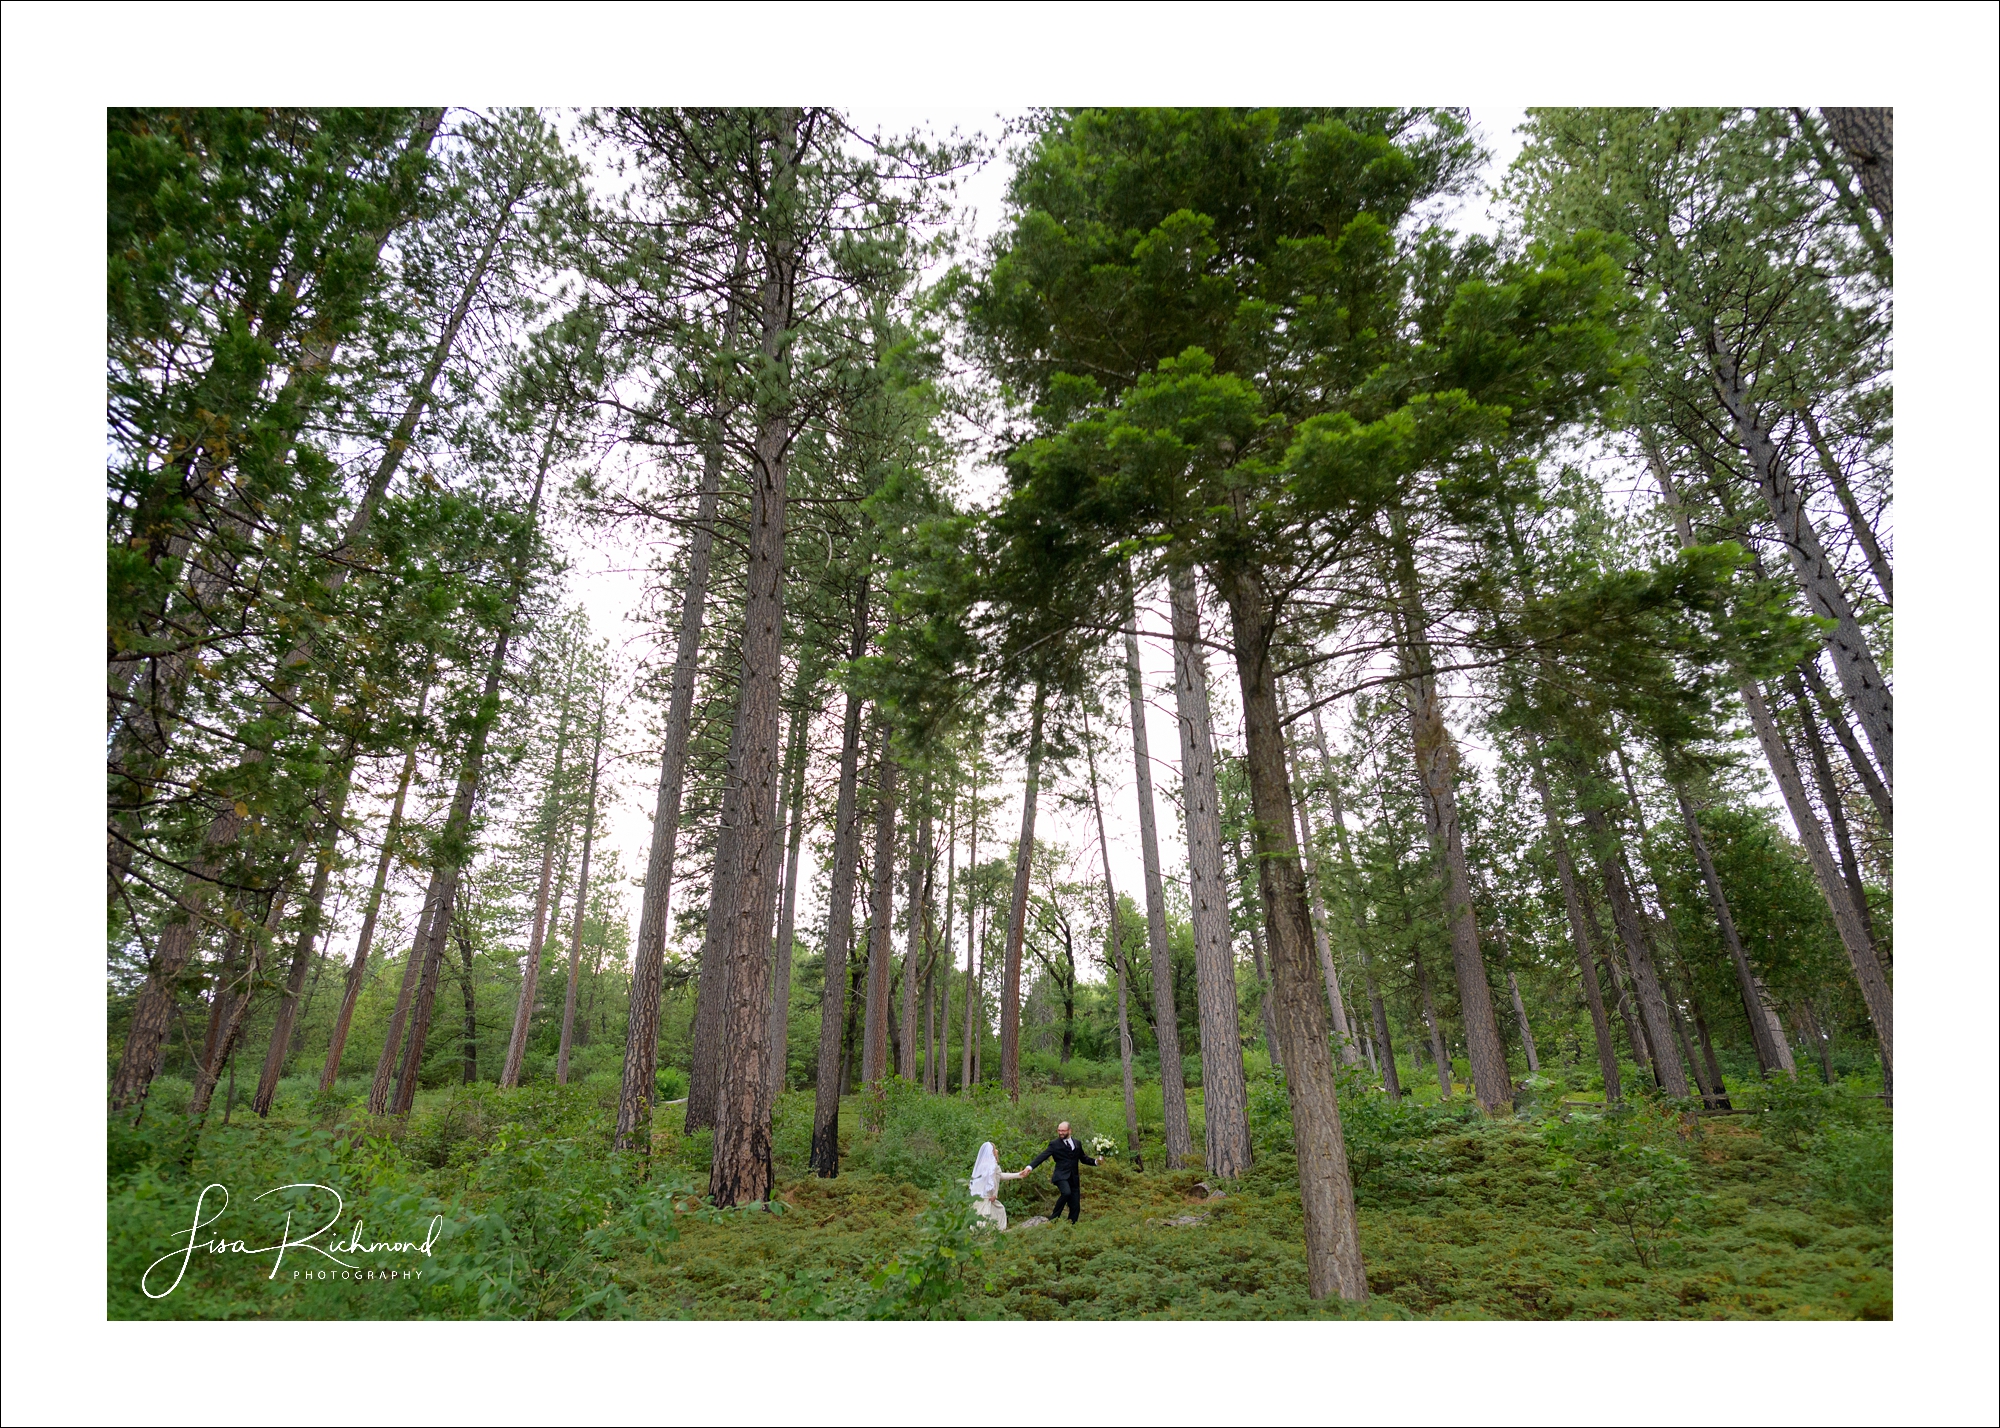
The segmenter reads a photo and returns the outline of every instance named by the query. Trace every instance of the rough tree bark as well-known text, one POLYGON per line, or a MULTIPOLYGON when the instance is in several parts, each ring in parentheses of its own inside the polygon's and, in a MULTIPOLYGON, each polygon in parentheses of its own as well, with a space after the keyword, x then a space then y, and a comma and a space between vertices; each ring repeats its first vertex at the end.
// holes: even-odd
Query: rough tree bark
MULTIPOLYGON (((1235 958, 1229 918, 1229 896, 1222 854, 1213 730, 1194 573, 1186 567, 1168 567, 1174 641, 1174 671, 1196 969, 1196 985, 1201 1048, 1207 1171, 1228 1178, 1247 1171, 1252 1161, 1235 979, 1235 958)), ((1257 849, 1263 851, 1265 830, 1259 829, 1257 849)), ((1255 808, 1256 818, 1271 816, 1269 809, 1255 808)), ((1290 1068, 1289 1048, 1281 1044, 1281 1053, 1290 1068)), ((1289 801, 1283 813, 1290 824, 1289 801)))
POLYGON ((794 407, 790 387, 789 346, 797 274, 803 255, 798 235, 796 147, 800 112, 786 109, 772 123, 770 190, 759 309, 762 344, 757 435, 752 469, 748 581, 742 647, 743 762, 736 771, 741 795, 740 872, 731 914, 723 1055, 710 1192, 718 1208, 768 1199, 772 1191, 771 1118, 766 1062, 770 996, 770 954, 782 853, 777 824, 779 802, 786 489, 794 407))
POLYGON ((979 970, 976 965, 978 917, 973 899, 976 890, 977 844, 980 821, 980 789, 977 763, 975 758, 971 826, 969 832, 966 983, 964 995, 964 1024, 962 1041, 960 1095, 968 1095, 974 1083, 975 1064, 978 1036, 976 1021, 981 987, 979 970))
POLYGON ((588 902, 590 867, 601 765, 605 713, 601 701, 593 739, 592 764, 588 790, 571 939, 571 947, 559 1044, 556 1077, 557 1084, 566 1086, 573 1040, 583 935, 583 925, 588 902))
POLYGON ((1893 802, 1872 762, 1860 748, 1843 710, 1827 688, 1818 669, 1816 660, 1806 660, 1799 667, 1799 672, 1812 692, 1820 714, 1839 742, 1850 765, 1861 782, 1886 834, 1893 834, 1893 802))
POLYGON ((1619 839, 1602 810, 1583 800, 1580 811, 1592 840, 1611 909, 1613 924, 1625 952, 1625 960, 1636 985, 1638 1005, 1656 1081, 1669 1096, 1679 1099, 1688 1096, 1686 1072, 1676 1047, 1672 1019, 1660 978, 1646 944, 1634 895, 1624 873, 1619 839))
POLYGON ((1160 1068, 1163 1110, 1163 1137, 1166 1168, 1181 1169, 1193 1152, 1180 1047, 1157 830, 1143 684, 1129 569, 1126 580, 1129 621, 1124 633, 1127 688, 1132 732, 1148 934, 1148 953, 1153 993, 1155 1034, 1160 1068))
POLYGON ((1885 233, 1893 235, 1893 109, 1888 107, 1820 107, 1829 132, 1851 162, 1863 191, 1881 218, 1885 233))
POLYGON ((1332 821, 1341 858, 1370 1007, 1379 1070, 1386 1093, 1392 1101, 1400 1101, 1401 1089, 1386 1006, 1375 977, 1358 873, 1352 852, 1340 799, 1338 782, 1331 777, 1331 766, 1323 726, 1315 709, 1315 734, 1323 767, 1328 770, 1332 821))
POLYGON ((1002 1085, 1010 1099, 1018 1101, 1020 1090, 1019 1068, 1022 961, 1042 755, 1046 691, 1038 681, 1033 696, 1021 830, 1017 845, 1015 871, 1005 945, 1000 1035, 1002 1085))
POLYGON ((1246 754, 1277 1011, 1277 1026, 1286 1066, 1304 1224, 1309 1294, 1318 1299, 1334 1293, 1349 1301, 1366 1301, 1368 1293, 1326 1025, 1315 982, 1306 889, 1293 833, 1292 801, 1270 647, 1277 625, 1272 602, 1257 568, 1227 571, 1221 583, 1229 607, 1244 716, 1246 754))

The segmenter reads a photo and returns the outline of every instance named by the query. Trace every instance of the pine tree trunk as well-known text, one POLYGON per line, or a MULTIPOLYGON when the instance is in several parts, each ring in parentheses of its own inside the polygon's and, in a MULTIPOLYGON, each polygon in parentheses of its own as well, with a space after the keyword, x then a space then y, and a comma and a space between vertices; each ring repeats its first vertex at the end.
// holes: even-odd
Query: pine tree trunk
MULTIPOLYGON (((1193 570, 1177 566, 1168 568, 1174 640, 1174 666, 1188 858, 1202 1067, 1207 1171, 1227 1179, 1244 1173, 1252 1162, 1227 885, 1223 865, 1213 732, 1193 570)), ((1281 1009, 1273 1008, 1281 1039, 1286 1033, 1281 1009)), ((1279 955, 1273 932, 1270 949, 1275 963, 1279 955)), ((1273 915, 1267 902, 1264 909, 1268 932, 1273 915)), ((1288 1068, 1292 1067, 1289 1047, 1281 1047, 1288 1068)), ((1270 810, 1257 808, 1257 818, 1272 816, 1270 810)), ((1288 801, 1284 821, 1291 823, 1288 801)))
POLYGON ((1441 1020, 1435 1006, 1428 972, 1423 960, 1421 944, 1412 942, 1412 961, 1419 993, 1422 1018, 1429 1039, 1442 1099, 1448 1101, 1452 1093, 1451 1067, 1449 1053, 1443 1035, 1441 1020))
POLYGON ((902 1011, 899 1023, 904 1033, 899 1049, 897 1074, 904 1080, 914 1082, 918 1076, 916 1033, 919 999, 919 976, 922 923, 921 911, 928 874, 927 866, 932 834, 930 798, 931 780, 927 771, 921 793, 917 797, 917 816, 909 820, 910 847, 906 875, 907 928, 902 980, 902 1011))
MULTIPOLYGON (((675 663, 665 723, 661 765, 634 957, 619 1107, 613 1145, 650 1154, 652 1105, 656 1090, 660 1008, 665 968, 665 945, 698 665, 724 456, 720 435, 734 410, 718 386, 716 412, 706 441, 696 517, 690 536, 675 663)), ((741 313, 733 300, 725 311, 721 347, 726 359, 732 350, 741 313)), ((741 275, 747 251, 748 229, 739 231, 734 274, 741 275)))
MULTIPOLYGON (((838 1174, 839 1099, 846 1073, 844 1029, 847 995, 860 820, 858 793, 862 700, 851 689, 846 696, 824 948, 822 1005, 816 1063, 814 1120, 809 1159, 815 1175, 828 1179, 838 1174)), ((856 597, 848 655, 851 661, 865 652, 868 636, 869 576, 864 571, 856 597)))
POLYGON ((1765 428, 1750 408, 1750 396, 1730 358, 1717 354, 1714 359, 1716 391, 1734 426, 1737 441, 1747 454, 1753 478, 1764 497, 1784 549, 1813 613, 1835 624, 1825 638, 1842 686, 1867 738, 1885 785, 1893 790, 1893 712, 1891 691, 1883 678, 1796 485, 1765 428))
POLYGON ((1399 1101, 1402 1093, 1395 1061, 1393 1041, 1384 1001, 1375 978, 1358 873, 1353 857, 1341 803, 1338 783, 1331 776, 1332 767, 1322 722, 1316 709, 1314 713, 1316 741, 1322 764, 1329 774, 1329 789, 1332 801, 1332 824, 1341 858, 1374 1030, 1374 1035, 1384 1089, 1391 1101, 1399 1101))
MULTIPOLYGON (((1305 883, 1293 835, 1292 796, 1270 651, 1277 620, 1260 571, 1251 568, 1229 571, 1222 585, 1230 610, 1245 729, 1246 757, 1277 1010, 1276 1020, 1286 1068, 1305 1232, 1309 1295, 1365 1302, 1368 1294, 1331 1056, 1315 981, 1305 883)), ((1198 648, 1189 644, 1183 664, 1198 648)), ((1248 1164, 1246 1124, 1244 1166, 1248 1164)), ((1211 1164, 1213 1173, 1230 1173, 1211 1164)))
POLYGON ((251 991, 258 981, 267 954, 281 925, 290 881, 303 850, 301 846, 288 858, 273 892, 261 929, 247 937, 248 955, 239 979, 242 991, 233 996, 211 1057, 196 1068, 187 1118, 197 1124, 204 1120, 211 1106, 213 1093, 225 1069, 232 1071, 237 1042, 254 1001, 251 991))
POLYGON ((789 1020, 799 865, 804 829, 804 804, 807 751, 805 736, 808 714, 800 701, 807 692, 802 661, 786 757, 786 811, 787 833, 783 884, 776 941, 773 950, 773 973, 769 1038, 768 1095, 772 1105, 787 1087, 789 1020))
POLYGON ((1539 737, 1531 730, 1523 732, 1529 753, 1533 785, 1543 811, 1546 836, 1556 864, 1582 984, 1591 1018, 1607 1103, 1620 1100, 1622 1092, 1615 1047, 1592 954, 1589 932, 1589 916, 1582 899, 1579 883, 1549 786, 1539 737))
POLYGON ((470 937, 461 923, 456 929, 461 953, 461 982, 464 1017, 462 1040, 463 1048, 462 1082, 469 1086, 477 1081, 477 1049, 478 1041, 476 988, 474 981, 474 956, 470 937))
POLYGON ((570 713, 569 698, 565 691, 559 715, 552 773, 545 795, 541 829, 543 848, 529 942, 509 1044, 499 1084, 504 1089, 519 1085, 527 1038, 536 1000, 542 951, 549 915, 549 897, 552 871, 558 840, 557 822, 570 713))
POLYGON ((1488 1114, 1504 1113, 1511 1107, 1512 1089, 1486 974, 1454 788, 1458 753, 1443 719, 1427 631, 1429 622, 1419 599, 1413 553, 1399 516, 1396 520, 1393 560, 1399 596, 1400 646, 1415 758, 1429 838, 1443 877, 1453 963, 1475 1095, 1488 1114))
POLYGON ((941 1010, 935 1091, 939 1095, 949 1095, 951 1015, 951 981, 955 969, 956 847, 958 791, 954 780, 948 827, 947 883, 944 897, 945 917, 942 939, 943 968, 940 992, 941 1010))
POLYGON ((1244 882, 1244 906, 1250 921, 1250 944, 1259 990, 1259 1014, 1267 1051, 1281 1076, 1283 1072, 1282 1054, 1275 1031, 1271 984, 1267 969, 1262 927, 1261 893, 1256 888, 1253 858, 1248 853, 1245 841, 1248 833, 1239 833, 1236 849, 1240 881, 1244 882))
POLYGON ((1686 1074, 1676 1047, 1671 1017, 1659 976, 1647 947, 1633 895, 1622 869, 1618 841, 1602 811, 1585 801, 1580 811, 1595 844, 1600 870, 1610 904, 1614 926, 1626 955, 1626 964, 1636 984, 1638 1007, 1657 1084, 1671 1097, 1683 1100, 1688 1094, 1686 1074))
MULTIPOLYGON (((977 908, 972 899, 977 885, 975 880, 968 888, 966 984, 964 994, 964 1021, 961 1056, 960 1096, 969 1095, 975 1082, 977 1049, 980 1038, 976 1019, 982 985, 982 969, 977 966, 978 932, 977 908)), ((975 879, 978 866, 977 851, 980 816, 980 788, 977 762, 975 758, 968 866, 969 879, 975 879)))
POLYGON ((1530 1074, 1539 1074, 1539 1060, 1530 1024, 1527 1016, 1515 973, 1510 966, 1508 972, 1508 984, 1530 1074))
POLYGON ((1127 686, 1132 731, 1148 934, 1148 952, 1153 994, 1154 1023, 1162 1092, 1164 1156, 1167 1170, 1180 1169, 1193 1154, 1179 1039, 1157 829, 1143 683, 1129 573, 1126 577, 1128 609, 1132 618, 1124 633, 1127 686))
POLYGON ((337 842, 351 785, 351 762, 337 774, 334 804, 327 816, 316 859, 314 874, 302 912, 301 924, 285 990, 274 1021, 269 1047, 253 1098, 253 1110, 260 1119, 267 1118, 291 1050, 299 1002, 313 958, 322 919, 324 902, 337 850, 337 842))
POLYGON ((793 416, 788 347, 798 266, 803 256, 793 228, 798 110, 778 114, 772 132, 771 196, 766 216, 774 230, 765 247, 759 314, 762 339, 758 425, 751 485, 749 560, 740 697, 745 733, 738 779, 742 790, 741 873, 732 912, 722 1070, 710 1191, 718 1208, 770 1198, 773 1186, 767 1040, 770 1022, 770 958, 782 863, 778 818, 782 760, 780 747, 787 475, 793 416))
POLYGON ((1117 979, 1118 1003, 1118 1026, 1122 1080, 1129 1149, 1134 1169, 1142 1169, 1142 1149, 1139 1136, 1126 991, 1129 975, 1124 952, 1122 923, 1114 886, 1087 710, 1084 714, 1084 735, 1093 811, 1105 884, 1112 970, 1117 979))
POLYGON ((1313 895, 1309 901, 1315 944, 1342 1063, 1352 1066, 1359 1063, 1360 1057, 1354 1034, 1347 1019, 1345 1003, 1331 949, 1327 923, 1327 910, 1331 905, 1314 831, 1304 779, 1300 775, 1296 744, 1288 737, 1288 752, 1291 758, 1301 840, 1313 895))
POLYGON ((1888 107, 1820 107, 1829 132, 1851 162, 1862 189, 1881 218, 1885 234, 1893 234, 1893 110, 1888 107))
POLYGON ((593 742, 592 767, 586 802, 586 810, 571 939, 571 947, 559 1044, 556 1077, 557 1085, 566 1085, 574 1033, 577 996, 580 972, 584 920, 589 898, 590 861, 595 832, 595 817, 600 774, 605 714, 601 702, 593 742))
POLYGON ((1707 893, 1734 970, 1760 1072, 1767 1076, 1783 1064, 1771 1025, 1769 1013, 1760 998, 1754 974, 1694 808, 1684 788, 1677 782, 1674 787, 1685 830, 1699 867, 1707 893))
POLYGON ((1826 686, 1819 672, 1816 660, 1806 660, 1799 667, 1799 671, 1812 691, 1819 713, 1839 742, 1850 765, 1861 782, 1875 810, 1885 834, 1893 834, 1893 803, 1872 762, 1860 748, 1843 711, 1826 686))
POLYGON ((1019 1059, 1022 963, 1037 802, 1043 746, 1044 689, 1038 681, 1033 698, 1021 831, 1017 846, 1015 870, 1005 948, 1000 1039, 1002 1086, 1011 1100, 1018 1101, 1020 1092, 1019 1059))
POLYGON ((1881 550, 1873 528, 1863 514, 1841 467, 1834 457, 1810 405, 1800 408, 1800 414, 1822 469, 1832 486, 1848 520, 1849 528, 1875 576, 1885 604, 1892 605, 1893 572, 1885 553, 1881 550))
POLYGON ((410 742, 397 785, 355 951, 345 977, 342 1002, 330 1038, 319 1087, 322 1093, 332 1090, 338 1075, 359 995, 365 985, 371 948, 384 892, 402 822, 407 793, 414 774, 423 716, 435 669, 434 657, 418 699, 410 742))
POLYGON ((394 1115, 406 1116, 413 1104, 451 915, 465 861, 470 855, 469 834, 488 738, 500 707, 500 685, 505 671, 508 648, 527 584, 540 503, 556 436, 557 420, 552 419, 542 450, 521 544, 515 555, 507 606, 495 639, 481 701, 449 814, 438 846, 458 850, 436 869, 436 912, 419 940, 423 967, 410 1008, 408 1043, 393 1105, 394 1115))
POLYGON ((872 1091, 885 1075, 889 1059, 888 1020, 892 959, 893 870, 897 788, 899 768, 885 734, 877 779, 878 792, 871 885, 872 896, 869 928, 864 1026, 861 1053, 861 1082, 872 1091))
POLYGON ((1856 917, 1878 959, 1881 960, 1881 947, 1875 936, 1872 915, 1853 845, 1843 802, 1820 732, 1814 709, 1807 697, 1804 685, 1795 669, 1790 677, 1791 692, 1800 717, 1802 734, 1828 826, 1833 834, 1845 885, 1856 917))
POLYGON ((392 1096, 393 1082, 429 939, 431 924, 439 915, 444 889, 444 868, 434 865, 428 884, 415 938, 405 965, 397 996, 371 1083, 367 1104, 369 1115, 380 1116, 388 1113, 392 1096))

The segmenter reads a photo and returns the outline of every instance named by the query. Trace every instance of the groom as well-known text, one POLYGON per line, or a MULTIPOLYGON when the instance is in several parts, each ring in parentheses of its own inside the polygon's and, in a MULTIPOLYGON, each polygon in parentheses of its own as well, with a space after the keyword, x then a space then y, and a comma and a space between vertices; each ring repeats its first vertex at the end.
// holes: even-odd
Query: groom
POLYGON ((1080 1213, 1080 1186, 1078 1170, 1080 1162, 1096 1166, 1102 1162, 1085 1154, 1072 1137, 1069 1122, 1059 1123, 1056 1138, 1031 1162, 1023 1173, 1030 1173, 1044 1161, 1053 1158, 1054 1164, 1052 1176, 1058 1197, 1055 1207, 1050 1211, 1050 1220, 1058 1219, 1067 1204, 1070 1222, 1076 1223, 1080 1213))

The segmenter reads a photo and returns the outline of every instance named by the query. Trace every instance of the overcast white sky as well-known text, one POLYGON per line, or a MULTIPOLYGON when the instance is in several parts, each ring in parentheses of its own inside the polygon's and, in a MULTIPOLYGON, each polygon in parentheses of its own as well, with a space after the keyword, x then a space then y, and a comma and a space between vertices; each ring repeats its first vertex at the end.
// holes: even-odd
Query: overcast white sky
MULTIPOLYGON (((586 609, 595 632, 635 656, 646 653, 654 631, 640 629, 628 618, 644 596, 646 559, 640 532, 627 528, 611 540, 571 541, 570 599, 586 609)), ((1142 640, 1142 660, 1149 692, 1148 735, 1152 753, 1162 859, 1168 870, 1185 863, 1185 846, 1169 792, 1178 786, 1177 733, 1170 693, 1171 657, 1163 641, 1142 640)), ((1123 721, 1112 733, 1124 755, 1100 761, 1099 773, 1114 880, 1121 891, 1141 897, 1135 776, 1123 721)), ((635 759, 618 800, 600 813, 607 833, 600 848, 616 849, 632 878, 644 873, 658 768, 635 759)), ((859 132, 901 133, 922 127, 942 137, 957 132, 998 141, 1006 117, 993 111, 864 107, 848 111, 859 132)), ((1486 191, 1519 151, 1520 110, 1475 108, 1472 115, 1493 158, 1481 189, 1448 221, 1467 231, 1492 232, 1496 225, 1486 191)), ((956 200, 978 239, 997 230, 1010 166, 1003 152, 959 182, 956 200)), ((1071 806, 1046 791, 1038 804, 1037 836, 1075 849, 1092 876, 1098 868, 1094 828, 1087 805, 1071 806)), ((992 857, 999 839, 1017 838, 1021 812, 1022 770, 1003 768, 1002 806, 991 818, 980 855, 992 857)), ((1211 659, 1210 683, 1218 735, 1236 747, 1240 710, 1230 670, 1211 659)), ((988 496, 999 488, 993 468, 969 465, 962 474, 971 493, 988 496)), ((1166 629, 1164 608, 1141 620, 1142 629, 1166 629)), ((819 874, 807 852, 801 874, 804 888, 819 874)), ((628 914, 636 920, 640 900, 635 887, 628 897, 628 914)), ((801 935, 815 939, 816 932, 801 926, 801 935)), ((802 894, 801 912, 814 899, 802 894)))

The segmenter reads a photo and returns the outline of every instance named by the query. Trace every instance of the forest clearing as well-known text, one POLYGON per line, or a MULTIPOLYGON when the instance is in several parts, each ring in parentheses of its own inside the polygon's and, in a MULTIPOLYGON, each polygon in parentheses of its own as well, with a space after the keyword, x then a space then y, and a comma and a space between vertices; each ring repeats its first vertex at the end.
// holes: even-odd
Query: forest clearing
POLYGON ((1499 133, 1454 108, 1030 109, 995 140, 883 132, 827 107, 524 109, 111 109, 108 121, 107 1139, 111 1318, 1872 1319, 1893 1318, 1893 146, 1888 108, 1532 108, 1499 133), (1011 1173, 1069 1121, 1084 1146, 1080 1222, 1050 1222, 1047 1173, 995 1191, 1011 1228, 980 1223, 967 1185, 985 1142, 1011 1173))

